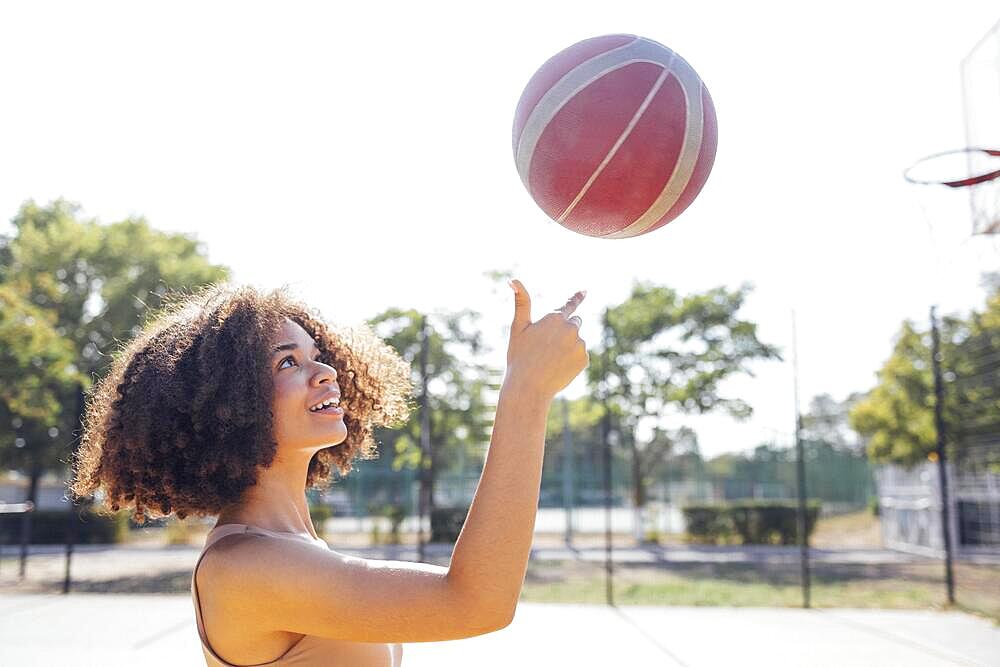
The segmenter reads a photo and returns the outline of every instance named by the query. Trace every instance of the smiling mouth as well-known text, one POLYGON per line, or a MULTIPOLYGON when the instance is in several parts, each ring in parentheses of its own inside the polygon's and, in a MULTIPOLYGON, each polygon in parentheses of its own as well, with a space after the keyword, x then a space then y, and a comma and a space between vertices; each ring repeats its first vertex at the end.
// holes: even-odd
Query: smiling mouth
POLYGON ((344 409, 342 407, 329 405, 320 410, 313 411, 309 411, 311 414, 322 415, 336 416, 343 417, 345 413, 344 409))

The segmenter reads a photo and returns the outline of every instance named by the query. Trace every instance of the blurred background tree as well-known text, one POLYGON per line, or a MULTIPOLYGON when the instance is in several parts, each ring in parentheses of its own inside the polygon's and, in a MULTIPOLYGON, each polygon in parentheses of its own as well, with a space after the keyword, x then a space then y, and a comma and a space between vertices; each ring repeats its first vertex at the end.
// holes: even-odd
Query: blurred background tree
MULTIPOLYGON (((934 385, 930 332, 907 320, 903 325, 896 339, 892 353, 878 373, 878 384, 850 410, 850 424, 867 439, 867 452, 873 462, 911 466, 926 460, 936 448, 936 432, 934 420, 934 385)), ((983 310, 971 312, 968 317, 948 316, 940 320, 940 358, 944 391, 943 412, 947 448, 950 456, 959 456, 982 435, 996 432, 1000 426, 1000 375, 994 368, 1000 356, 1000 290, 995 284, 983 310)))
MULTIPOLYGON (((420 476, 433 511, 436 480, 440 474, 480 470, 485 449, 490 437, 496 407, 495 399, 500 371, 480 362, 485 349, 481 332, 476 326, 481 315, 470 310, 429 315, 426 321, 427 343, 426 376, 430 414, 429 439, 432 444, 430 456, 423 459, 424 471, 420 476)), ((370 319, 367 323, 411 365, 416 401, 421 400, 421 353, 423 338, 424 315, 414 310, 390 308, 370 319)), ((380 465, 396 471, 403 469, 419 469, 421 461, 421 410, 414 410, 406 424, 399 429, 379 429, 375 435, 383 450, 392 454, 380 465)))
POLYGON ((229 278, 229 269, 209 263, 201 244, 187 236, 156 231, 142 218, 130 218, 106 226, 82 217, 80 206, 60 199, 43 206, 27 200, 12 220, 13 234, 0 236, 0 286, 5 296, 0 335, 20 335, 30 318, 30 337, 3 341, 5 352, 0 358, 0 377, 16 379, 0 396, 0 463, 30 476, 28 499, 36 502, 38 478, 46 471, 67 475, 82 406, 82 392, 106 370, 117 345, 134 335, 169 290, 188 290, 229 278), (23 375, 18 371, 26 358, 35 370, 23 375))
POLYGON ((738 375, 753 375, 750 362, 782 358, 776 348, 759 341, 754 322, 739 318, 739 311, 752 288, 746 284, 733 291, 722 287, 685 296, 668 287, 637 283, 624 303, 608 308, 603 319, 607 335, 598 352, 592 355, 586 378, 595 396, 600 396, 601 387, 605 382, 612 424, 630 458, 634 508, 637 513, 636 530, 645 533, 644 511, 649 483, 662 471, 663 462, 677 444, 683 442, 689 451, 697 441, 694 432, 678 425, 677 415, 723 411, 740 420, 752 415, 752 407, 741 398, 722 395, 723 381, 738 375))
POLYGON ((863 394, 856 392, 851 394, 843 401, 837 401, 829 394, 824 393, 813 397, 807 410, 802 416, 801 433, 802 438, 807 441, 822 442, 837 450, 852 451, 863 450, 863 445, 857 432, 850 426, 849 413, 858 402, 863 398, 863 394))
MULTIPOLYGON (((59 336, 53 327, 54 313, 32 305, 9 286, 0 284, 0 468, 27 471, 33 486, 43 470, 58 468, 63 449, 52 444, 58 438, 62 406, 60 402, 79 388, 87 388, 89 379, 77 369, 75 351, 69 341, 59 336), (41 444, 29 447, 28 442, 41 444)), ((34 488, 28 490, 30 497, 34 501, 34 488)))

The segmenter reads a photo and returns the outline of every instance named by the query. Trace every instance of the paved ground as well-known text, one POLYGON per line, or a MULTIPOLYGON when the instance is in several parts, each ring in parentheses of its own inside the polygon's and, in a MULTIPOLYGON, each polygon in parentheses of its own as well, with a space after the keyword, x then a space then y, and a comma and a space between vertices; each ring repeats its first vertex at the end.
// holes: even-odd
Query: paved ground
MULTIPOLYGON (((795 609, 644 607, 630 606, 617 609, 600 606, 521 603, 514 623, 504 631, 457 642, 406 645, 405 667, 564 663, 621 667, 636 665, 694 666, 807 665, 995 665, 1000 666, 1000 630, 993 622, 958 612, 847 610, 806 611, 795 609)), ((17 582, 17 547, 7 544, 0 562, 0 665, 197 665, 202 663, 190 600, 188 595, 134 595, 188 591, 191 570, 201 547, 133 544, 77 547, 73 557, 74 592, 68 596, 36 593, 58 590, 66 567, 63 547, 33 546, 25 582, 17 582)), ((782 565, 797 562, 798 548, 669 546, 616 548, 616 560, 639 563, 744 562, 782 565)), ((906 564, 925 560, 885 550, 814 550, 814 560, 832 563, 906 564)), ((603 560, 604 549, 594 545, 571 549, 548 541, 536 547, 534 557, 543 560, 603 560)), ((413 546, 368 548, 357 546, 337 550, 367 557, 416 560, 413 546)), ((428 551, 428 561, 447 563, 451 545, 432 545, 428 551)))
MULTIPOLYGON (((1000 665, 1000 629, 987 620, 957 612, 761 609, 630 607, 615 609, 610 607, 521 603, 513 625, 499 632, 454 642, 405 645, 404 667, 490 665, 520 665, 569 664, 575 667, 653 665, 693 667, 804 665, 847 667, 879 665, 905 665, 909 667, 968 665, 1000 665)), ((101 666, 203 665, 189 597, 180 596, 89 595, 14 595, 0 596, 0 664, 26 667, 68 664, 101 666)))

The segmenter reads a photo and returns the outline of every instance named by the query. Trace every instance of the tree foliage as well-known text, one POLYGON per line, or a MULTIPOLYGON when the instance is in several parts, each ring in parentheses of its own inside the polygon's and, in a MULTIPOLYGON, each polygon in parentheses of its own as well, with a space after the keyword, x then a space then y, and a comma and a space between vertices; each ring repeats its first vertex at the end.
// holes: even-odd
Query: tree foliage
POLYGON ((86 371, 99 372, 103 370, 116 343, 125 340, 136 332, 149 312, 160 305, 160 300, 169 290, 187 290, 227 278, 229 270, 209 263, 200 244, 194 239, 182 234, 169 234, 155 230, 142 218, 131 218, 108 225, 81 219, 79 206, 61 199, 43 207, 30 201, 24 204, 12 221, 15 229, 13 238, 0 240, 11 253, 11 264, 0 268, 0 283, 9 284, 33 304, 54 312, 56 331, 75 345, 86 371))
MULTIPOLYGON (((434 458, 423 461, 437 473, 461 470, 464 463, 478 464, 489 438, 495 404, 491 396, 497 385, 498 372, 480 361, 481 354, 485 351, 481 333, 476 326, 480 315, 470 310, 432 315, 427 318, 427 358, 426 367, 430 413, 430 436, 434 458)), ((411 365, 416 396, 419 401, 421 390, 421 356, 423 315, 414 310, 390 308, 369 320, 369 325, 411 365)), ((420 444, 421 412, 414 409, 408 422, 399 429, 379 431, 376 437, 392 454, 393 469, 417 468, 421 459, 420 444)))
POLYGON ((197 241, 187 236, 156 231, 139 217, 107 225, 82 218, 79 206, 58 199, 45 207, 28 200, 12 220, 13 234, 0 237, 0 288, 5 296, 2 326, 10 337, 31 320, 30 334, 0 342, 5 352, 0 362, 0 376, 14 379, 0 398, 0 459, 10 467, 28 469, 34 486, 38 475, 46 469, 65 472, 79 418, 80 394, 97 374, 104 373, 117 344, 134 334, 152 308, 159 306, 159 298, 171 290, 187 290, 228 277, 228 269, 210 264, 197 241), (30 359, 35 371, 18 375, 25 359, 30 359), (38 401, 22 400, 33 391, 38 401))
POLYGON ((76 368, 74 350, 67 340, 58 336, 52 326, 52 313, 31 305, 9 286, 0 285, 0 401, 10 412, 24 419, 37 420, 42 426, 53 427, 60 409, 59 400, 61 394, 88 381, 76 368))
POLYGON ((646 485, 662 472, 663 461, 680 442, 688 449, 696 448, 696 433, 676 423, 679 415, 722 411, 740 420, 752 414, 752 407, 740 397, 726 395, 723 386, 726 380, 737 375, 753 375, 751 362, 781 358, 777 349, 758 340, 756 324, 738 316, 751 287, 745 284, 734 291, 721 287, 685 296, 668 287, 637 283, 627 301, 606 311, 603 324, 608 335, 600 353, 592 354, 587 379, 596 396, 607 394, 615 428, 631 454, 635 506, 644 506, 646 485))
MULTIPOLYGON (((0 468, 31 469, 30 443, 49 443, 59 436, 60 416, 63 410, 62 402, 78 387, 86 387, 89 379, 77 369, 75 351, 69 341, 59 336, 52 326, 51 312, 33 306, 8 285, 0 285, 0 443, 0 468)), ((57 465, 58 447, 40 447, 35 457, 34 466, 41 469, 57 465)))
POLYGON ((897 338, 892 354, 878 374, 879 384, 850 413, 851 425, 868 439, 868 453, 874 462, 893 462, 910 465, 925 459, 935 446, 936 435, 933 410, 934 395, 930 348, 923 335, 911 322, 905 322, 897 338))
POLYGON ((831 395, 824 393, 813 397, 807 410, 801 417, 801 437, 806 441, 827 443, 833 449, 856 452, 863 449, 857 432, 850 426, 849 413, 863 397, 861 393, 851 393, 844 401, 837 401, 831 395))
POLYGON ((944 373, 949 400, 954 404, 951 413, 953 421, 947 425, 955 446, 957 456, 964 457, 977 447, 994 447, 1000 438, 1000 282, 997 282, 982 311, 972 312, 954 345, 954 360, 944 373))
MULTIPOLYGON (((931 354, 932 344, 929 327, 922 329, 907 320, 896 338, 892 353, 878 373, 878 384, 850 412, 851 425, 866 438, 868 453, 873 461, 911 466, 927 459, 936 448, 934 376, 931 354)), ((991 438, 1000 437, 1000 291, 996 291, 988 299, 983 312, 974 311, 966 318, 954 316, 941 318, 940 326, 940 360, 943 388, 942 416, 945 427, 945 446, 951 456, 962 456, 967 449, 991 438)))

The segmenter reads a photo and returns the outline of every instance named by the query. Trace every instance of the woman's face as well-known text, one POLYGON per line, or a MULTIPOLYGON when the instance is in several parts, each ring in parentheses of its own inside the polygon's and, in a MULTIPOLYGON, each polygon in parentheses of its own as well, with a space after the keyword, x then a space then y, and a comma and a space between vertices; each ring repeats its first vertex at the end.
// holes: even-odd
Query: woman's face
POLYGON ((335 369, 317 360, 319 353, 311 336, 297 324, 286 319, 271 346, 270 367, 274 383, 273 420, 274 436, 280 450, 287 447, 314 451, 341 443, 346 439, 348 432, 343 417, 343 411, 338 405, 340 392, 335 369), (333 399, 334 403, 319 410, 310 410, 327 399, 333 399))

